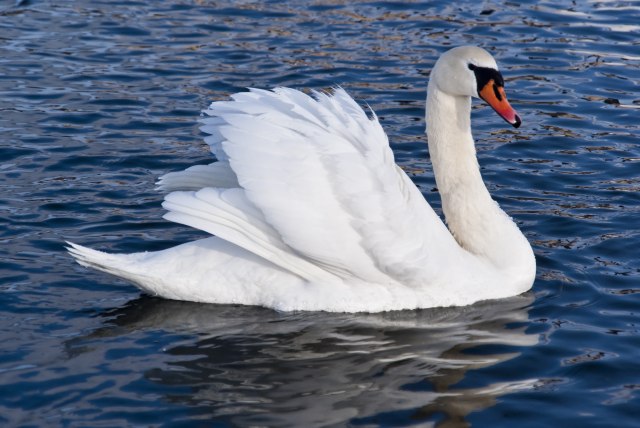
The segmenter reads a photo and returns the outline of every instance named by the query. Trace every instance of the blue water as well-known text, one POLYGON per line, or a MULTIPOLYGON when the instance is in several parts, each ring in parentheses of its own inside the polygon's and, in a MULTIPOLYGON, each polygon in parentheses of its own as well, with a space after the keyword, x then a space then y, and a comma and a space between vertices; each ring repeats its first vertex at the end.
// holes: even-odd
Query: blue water
POLYGON ((395 2, 327 1, 188 1, 142 2, 84 1, 38 2, 0 1, 0 426, 120 427, 124 426, 307 427, 324 426, 637 427, 640 407, 640 260, 640 23, 639 1, 437 1, 395 2), (448 47, 471 43, 489 49, 501 64, 509 97, 525 123, 513 131, 483 103, 475 103, 473 123, 483 175, 495 199, 515 218, 533 246, 539 266, 533 290, 523 296, 465 307, 368 315, 276 312, 260 308, 182 303, 147 297, 130 284, 76 265, 63 249, 64 239, 110 251, 128 252, 163 249, 205 234, 161 220, 161 195, 153 190, 158 175, 211 161, 196 122, 201 108, 242 88, 284 86, 321 89, 339 84, 378 113, 398 159, 435 207, 439 205, 423 133, 426 80, 436 58, 448 47))

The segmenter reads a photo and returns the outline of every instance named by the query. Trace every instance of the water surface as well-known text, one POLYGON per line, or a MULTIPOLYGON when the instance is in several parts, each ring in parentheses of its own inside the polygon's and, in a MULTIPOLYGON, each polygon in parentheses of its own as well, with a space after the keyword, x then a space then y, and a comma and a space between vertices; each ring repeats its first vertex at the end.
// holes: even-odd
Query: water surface
POLYGON ((639 258, 640 124, 640 5, 637 1, 399 2, 284 2, 174 1, 158 2, 53 2, 7 1, 0 3, 0 316, 0 423, 6 426, 427 426, 636 427, 640 392, 638 316, 640 312, 639 258), (159 250, 205 235, 162 220, 161 195, 153 190, 158 175, 211 161, 196 122, 202 108, 246 87, 329 88, 339 84, 378 113, 397 158, 435 207, 439 207, 424 136, 424 100, 428 73, 441 52, 464 43, 490 49, 502 67, 510 100, 523 118, 523 127, 513 131, 483 103, 474 103, 473 124, 483 175, 493 196, 518 223, 533 245, 539 271, 532 291, 522 296, 465 307, 366 315, 276 312, 259 308, 181 303, 142 296, 134 286, 76 265, 63 249, 65 239, 110 251, 159 250))

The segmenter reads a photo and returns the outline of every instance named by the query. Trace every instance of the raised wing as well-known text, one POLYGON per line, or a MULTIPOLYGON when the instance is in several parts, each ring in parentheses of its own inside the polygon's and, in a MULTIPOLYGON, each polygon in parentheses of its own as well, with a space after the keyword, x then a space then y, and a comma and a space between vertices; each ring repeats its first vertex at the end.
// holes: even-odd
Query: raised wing
POLYGON ((272 91, 252 89, 232 96, 233 101, 215 102, 204 112, 211 117, 203 119, 203 130, 211 134, 208 142, 219 160, 230 165, 241 187, 225 202, 227 220, 220 220, 221 192, 184 192, 168 195, 166 204, 169 219, 214 233, 264 257, 289 270, 292 262, 308 278, 318 275, 305 274, 312 265, 343 278, 356 277, 367 282, 417 285, 429 280, 444 266, 443 261, 455 258, 459 248, 442 222, 404 172, 396 165, 387 138, 374 113, 370 118, 348 94, 340 88, 329 94, 314 92, 312 97, 294 89, 278 88, 272 91), (282 263, 277 262, 283 257, 292 259, 282 263), (241 239, 236 235, 245 228, 241 239))

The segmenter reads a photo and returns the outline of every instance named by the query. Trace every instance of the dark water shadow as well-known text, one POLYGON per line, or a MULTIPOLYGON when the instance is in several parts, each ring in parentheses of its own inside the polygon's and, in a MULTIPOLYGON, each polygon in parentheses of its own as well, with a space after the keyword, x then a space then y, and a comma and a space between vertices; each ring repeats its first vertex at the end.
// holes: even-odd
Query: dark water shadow
POLYGON ((288 426, 376 425, 391 423, 395 426, 420 424, 430 420, 438 426, 466 426, 467 414, 493 406, 497 397, 509 392, 531 388, 535 380, 457 388, 468 372, 501 363, 518 356, 520 349, 538 344, 538 334, 526 334, 529 307, 535 298, 527 294, 509 299, 483 302, 468 307, 392 312, 376 314, 283 313, 256 307, 199 304, 165 300, 145 296, 99 315, 105 318, 104 327, 68 342, 69 352, 81 352, 83 342, 149 332, 182 337, 178 342, 165 347, 162 362, 150 363, 143 377, 159 388, 157 392, 169 403, 190 408, 195 419, 206 417, 239 425, 288 426), (490 352, 474 352, 482 347, 490 346, 490 352))

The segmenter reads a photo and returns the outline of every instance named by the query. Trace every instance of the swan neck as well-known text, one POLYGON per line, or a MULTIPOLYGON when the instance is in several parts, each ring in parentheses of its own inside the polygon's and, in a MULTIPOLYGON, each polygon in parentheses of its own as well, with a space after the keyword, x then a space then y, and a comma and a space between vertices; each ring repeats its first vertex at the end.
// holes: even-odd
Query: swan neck
POLYGON ((477 159, 475 146, 471 130, 470 118, 471 108, 471 98, 467 96, 455 96, 447 94, 430 83, 428 91, 426 116, 428 145, 437 186, 440 194, 443 199, 443 209, 449 224, 455 214, 452 197, 458 196, 475 203, 491 201, 491 198, 482 179, 477 159))
POLYGON ((461 247, 477 256, 487 259, 495 266, 507 268, 517 265, 530 265, 533 255, 529 244, 516 225, 491 197, 482 179, 470 126, 471 98, 467 96, 456 96, 448 94, 439 89, 432 79, 428 88, 426 117, 428 146, 437 186, 442 200, 442 209, 450 231, 461 247))

